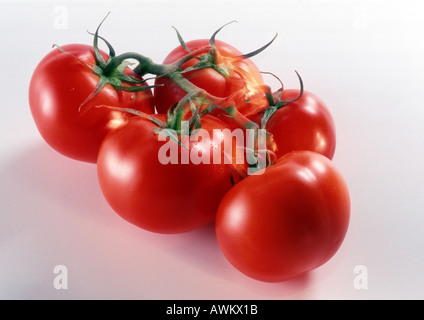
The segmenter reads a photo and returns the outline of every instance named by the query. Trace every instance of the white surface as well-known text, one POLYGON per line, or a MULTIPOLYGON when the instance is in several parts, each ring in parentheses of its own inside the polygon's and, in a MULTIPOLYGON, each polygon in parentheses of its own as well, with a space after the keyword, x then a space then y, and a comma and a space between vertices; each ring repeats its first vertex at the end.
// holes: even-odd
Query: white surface
POLYGON ((9 299, 283 299, 424 299, 424 227, 424 128, 424 63, 423 8, 422 1, 196 1, 0 1, 1 78, 0 157, 0 298, 9 299), (130 225, 115 214, 105 202, 98 187, 95 166, 70 160, 50 149, 39 135, 32 120, 27 100, 27 89, 32 70, 54 43, 61 45, 74 42, 92 43, 86 29, 93 31, 108 11, 112 11, 101 32, 119 52, 138 51, 160 62, 178 43, 171 26, 176 25, 186 40, 209 37, 218 27, 231 20, 239 20, 219 33, 219 38, 247 53, 264 44, 278 31, 279 36, 273 45, 254 60, 262 70, 275 72, 290 88, 298 86, 293 70, 297 69, 304 79, 306 88, 321 97, 332 111, 337 126, 338 143, 334 162, 347 180, 352 196, 352 217, 349 232, 341 249, 331 261, 308 275, 286 283, 266 284, 246 278, 228 264, 219 250, 211 226, 184 235, 166 236, 149 233, 130 225), (55 265, 65 265, 68 269, 68 290, 56 290, 53 285, 55 265), (368 289, 356 290, 354 267, 362 264, 368 269, 368 289), (58 29, 57 14, 58 5, 68 13, 67 29, 58 29))

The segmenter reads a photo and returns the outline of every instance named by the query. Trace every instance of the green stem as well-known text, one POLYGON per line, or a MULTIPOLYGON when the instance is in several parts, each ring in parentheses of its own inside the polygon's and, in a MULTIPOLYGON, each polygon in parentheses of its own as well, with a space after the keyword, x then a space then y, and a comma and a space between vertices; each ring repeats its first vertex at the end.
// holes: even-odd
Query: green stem
MULTIPOLYGON (((175 115, 179 118, 174 120, 182 119, 186 113, 188 103, 190 99, 196 98, 202 103, 216 106, 225 111, 239 123, 248 128, 258 128, 257 124, 249 120, 234 107, 237 94, 224 98, 217 97, 198 87, 184 77, 181 73, 181 68, 183 64, 197 56, 210 51, 211 46, 205 46, 189 53, 182 58, 171 64, 164 65, 155 63, 149 58, 137 53, 132 52, 123 54, 114 58, 113 64, 118 65, 128 59, 135 59, 140 64, 133 70, 141 76, 148 74, 152 74, 160 76, 165 76, 169 78, 183 90, 187 93, 187 96, 180 101, 175 109, 175 115)), ((214 108, 209 108, 207 112, 202 112, 202 117, 203 116, 212 111, 214 108)))
POLYGON ((175 71, 170 73, 168 77, 174 82, 182 89, 188 94, 195 93, 202 96, 204 95, 208 95, 206 91, 198 87, 184 77, 183 77, 181 73, 175 71))
POLYGON ((132 52, 128 52, 115 57, 107 67, 105 70, 105 73, 112 70, 118 66, 126 60, 131 59, 138 61, 139 65, 133 70, 142 77, 146 74, 150 74, 161 75, 168 72, 166 65, 157 64, 153 62, 151 58, 146 57, 138 53, 132 52))
POLYGON ((192 51, 191 51, 186 55, 173 63, 171 65, 176 68, 180 69, 185 63, 194 58, 200 55, 210 52, 210 50, 213 48, 210 46, 205 46, 192 51))
POLYGON ((135 52, 130 52, 122 54, 113 58, 113 60, 105 69, 105 73, 109 72, 113 70, 124 61, 130 59, 136 60, 140 64, 133 70, 141 76, 148 74, 153 74, 159 76, 171 76, 175 73, 180 71, 181 67, 188 61, 192 59, 197 56, 209 51, 211 47, 206 46, 193 51, 171 64, 166 65, 154 63, 152 59, 135 52))

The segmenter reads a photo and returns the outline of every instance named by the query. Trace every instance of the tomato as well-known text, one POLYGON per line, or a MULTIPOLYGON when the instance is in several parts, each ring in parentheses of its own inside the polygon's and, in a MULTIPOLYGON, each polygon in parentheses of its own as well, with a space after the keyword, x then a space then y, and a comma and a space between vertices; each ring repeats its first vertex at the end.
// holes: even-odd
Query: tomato
MULTIPOLYGON (((33 118, 40 133, 47 143, 57 151, 71 158, 83 161, 95 163, 100 145, 103 139, 108 132, 126 122, 132 115, 107 108, 95 108, 102 105, 135 109, 148 113, 152 113, 154 109, 153 98, 151 90, 139 92, 129 92, 116 89, 109 84, 105 85, 92 99, 86 100, 95 91, 100 78, 93 70, 96 64, 93 46, 75 44, 62 46, 63 51, 57 48, 44 57, 35 70, 32 77, 29 90, 29 102, 33 118)), ((127 68, 124 73, 136 77, 136 75, 127 68)), ((102 51, 103 58, 107 61, 107 55, 102 51)))
MULTIPOLYGON (((266 125, 266 130, 271 133, 276 147, 275 152, 278 159, 293 150, 307 150, 319 153, 330 159, 334 156, 336 145, 336 136, 335 123, 329 110, 323 101, 311 92, 304 91, 302 95, 298 100, 289 103, 276 111, 271 117, 266 125)), ((281 100, 288 100, 296 98, 299 94, 299 90, 295 89, 287 89, 282 92, 281 100)), ((249 118, 260 125, 263 113, 261 112, 249 118)))
MULTIPOLYGON (((261 89, 264 84, 261 73, 255 65, 250 59, 240 58, 242 53, 232 46, 216 39, 215 43, 217 60, 215 63, 217 68, 207 68, 190 71, 183 73, 184 77, 189 80, 198 87, 205 90, 210 94, 220 98, 224 98, 229 96, 238 91, 241 93, 235 102, 235 107, 243 114, 250 114, 255 112, 258 108, 263 106, 266 101, 265 95, 261 89)), ((155 85, 162 85, 154 89, 155 102, 158 113, 166 113, 173 104, 179 102, 187 93, 170 79, 166 77, 160 77, 155 81, 155 85)), ((163 63, 170 64, 187 55, 189 53, 180 45, 168 54, 163 63)), ((192 51, 209 45, 209 40, 204 39, 188 41, 185 46, 192 51)), ((199 62, 201 57, 197 57, 190 60, 183 65, 181 69, 184 70, 194 65, 199 62)))
POLYGON ((278 282, 290 279, 319 267, 329 260, 339 249, 347 232, 350 215, 350 199, 347 185, 342 176, 329 159, 317 153, 309 151, 293 151, 278 160, 276 164, 265 169, 264 174, 248 176, 227 193, 220 204, 216 219, 216 231, 218 243, 225 256, 234 267, 251 278, 266 282, 278 282))
MULTIPOLYGON (((231 175, 231 164, 226 164, 223 157, 224 147, 217 149, 218 145, 226 143, 224 137, 213 139, 214 135, 213 131, 227 128, 223 122, 213 116, 205 116, 201 121, 203 133, 198 131, 190 136, 181 137, 181 144, 185 147, 180 147, 177 142, 157 131, 158 126, 150 121, 143 118, 132 120, 123 126, 109 133, 106 137, 100 149, 98 161, 98 177, 100 186, 105 198, 112 208, 123 218, 133 224, 148 231, 159 233, 180 233, 190 231, 213 222, 221 199, 232 186, 231 175), (219 150, 220 163, 212 151, 219 150), (205 131, 211 139, 206 139, 205 131), (202 160, 196 159, 197 155, 201 156, 202 160), (189 139, 188 144, 182 139, 189 139)), ((157 117, 166 117, 159 114, 157 117)))

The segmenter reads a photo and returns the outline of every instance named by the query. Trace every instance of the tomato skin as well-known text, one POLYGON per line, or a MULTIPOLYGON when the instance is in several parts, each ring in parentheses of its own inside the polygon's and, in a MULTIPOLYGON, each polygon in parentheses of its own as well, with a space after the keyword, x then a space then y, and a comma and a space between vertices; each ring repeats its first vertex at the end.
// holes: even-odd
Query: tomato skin
MULTIPOLYGON (((46 142, 57 151, 64 155, 77 160, 94 163, 97 161, 98 150, 103 139, 109 131, 127 121, 133 115, 105 108, 96 108, 96 106, 103 105, 136 109, 151 114, 154 110, 153 98, 151 90, 135 93, 131 93, 114 89, 111 85, 107 85, 92 99, 82 106, 83 102, 95 91, 99 78, 87 65, 96 66, 93 47, 80 44, 70 44, 62 47, 67 53, 63 52, 56 48, 44 57, 34 71, 29 88, 29 103, 33 118, 40 133, 46 142)), ((103 58, 107 59, 107 55, 102 51, 103 58)), ((128 69, 126 73, 136 76, 128 69)))
MULTIPOLYGON (((277 147, 276 153, 277 159, 292 151, 297 150, 307 150, 319 153, 332 160, 336 147, 336 134, 335 123, 329 110, 325 104, 319 97, 305 90, 301 98, 284 106, 275 112, 269 120, 266 127, 267 131, 272 134, 275 143, 277 147)), ((296 98, 299 94, 299 90, 295 89, 288 89, 283 91, 281 100, 286 100, 296 98)), ((251 117, 252 120, 259 124, 263 114, 259 113, 251 117)))
MULTIPOLYGON (((184 77, 200 88, 217 97, 224 98, 229 96, 239 90, 244 90, 244 96, 236 101, 236 106, 239 111, 244 114, 252 114, 266 103, 266 99, 265 95, 259 88, 264 84, 262 76, 255 64, 249 59, 240 59, 236 61, 230 59, 243 55, 240 51, 232 46, 222 41, 216 40, 215 45, 223 66, 229 68, 229 76, 224 76, 215 70, 208 68, 183 73, 184 77)), ((175 103, 179 102, 187 93, 170 79, 166 77, 162 77, 155 80, 155 85, 162 85, 154 89, 155 105, 159 114, 166 114, 169 108, 175 103)), ((189 53, 180 45, 170 52, 162 64, 170 64, 187 55, 189 53)), ((185 43, 190 50, 195 50, 209 45, 209 39, 199 39, 185 43)), ((196 58, 190 60, 182 66, 182 71, 200 61, 196 58)))
POLYGON ((350 200, 348 188, 343 178, 328 158, 310 151, 293 151, 278 160, 276 164, 267 168, 263 174, 250 176, 240 182, 226 194, 220 205, 216 220, 216 232, 219 245, 225 256, 234 267, 251 278, 266 282, 279 282, 288 280, 323 265, 337 252, 347 232, 350 214, 350 200))
MULTIPOLYGON (((158 135, 153 131, 156 126, 149 121, 141 118, 131 121, 108 134, 103 143, 99 152, 98 169, 98 175, 100 186, 107 202, 122 218, 139 227, 152 232, 169 234, 187 232, 214 222, 217 209, 222 198, 232 186, 230 175, 231 169, 230 164, 195 164, 191 162, 187 164, 163 164, 158 160, 160 149, 165 143, 175 143, 167 138, 167 142, 158 141, 158 135)), ((226 127, 220 120, 210 116, 202 118, 202 127, 209 132, 212 138, 212 129, 222 129, 226 127)), ((213 146, 208 142, 190 142, 188 149, 191 153, 194 148, 208 148, 212 150, 213 146)), ((181 149, 177 144, 179 156, 181 158, 181 149)))

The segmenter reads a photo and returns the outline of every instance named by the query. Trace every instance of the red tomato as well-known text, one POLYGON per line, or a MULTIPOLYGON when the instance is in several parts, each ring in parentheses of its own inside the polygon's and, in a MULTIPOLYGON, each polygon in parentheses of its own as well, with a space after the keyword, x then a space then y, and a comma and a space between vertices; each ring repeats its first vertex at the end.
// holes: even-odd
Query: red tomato
MULTIPOLYGON (((322 100, 318 97, 310 92, 304 91, 301 98, 282 107, 273 114, 266 125, 266 130, 273 135, 273 139, 277 148, 275 152, 278 159, 289 152, 295 150, 307 150, 319 153, 330 159, 334 156, 336 145, 336 133, 334 121, 330 112, 322 100)), ((295 89, 289 89, 282 92, 281 100, 287 100, 295 98, 299 95, 299 90, 295 89)), ((250 117, 255 122, 260 124, 263 113, 262 112, 250 117)))
MULTIPOLYGON (((107 85, 90 100, 83 105, 84 101, 94 92, 99 81, 99 76, 94 73, 92 69, 96 64, 93 46, 79 44, 74 44, 61 47, 66 53, 56 48, 39 63, 32 76, 29 91, 29 102, 33 118, 39 131, 46 142, 59 152, 73 159, 95 163, 100 145, 103 139, 108 132, 126 122, 133 115, 105 108, 96 108, 96 106, 103 105, 135 109, 148 113, 152 113, 154 108, 151 90, 134 93, 115 89, 111 85, 107 85)), ((135 76, 128 68, 125 73, 135 76)), ((102 52, 103 58, 107 60, 107 55, 102 52)))
MULTIPOLYGON (((192 136, 189 143, 184 143, 182 139, 189 139, 189 135, 181 139, 182 143, 187 149, 180 147, 177 142, 155 132, 159 128, 150 121, 142 118, 133 120, 108 134, 101 147, 98 160, 98 176, 101 189, 108 203, 119 215, 131 223, 149 231, 160 233, 183 233, 207 225, 214 221, 218 206, 225 193, 232 187, 231 178, 231 164, 225 164, 223 157, 220 164, 214 164, 213 152, 217 147, 212 138, 214 129, 226 129, 224 123, 215 117, 207 116, 202 119, 202 128, 212 139, 200 138, 200 131, 192 136), (202 161, 194 160, 193 155, 201 155, 202 161), (174 163, 164 163, 165 157, 169 157, 174 163), (207 164, 205 159, 209 159, 210 164, 207 164)), ((219 157, 223 156, 224 146, 219 151, 219 157)))
POLYGON ((276 164, 265 169, 262 175, 252 175, 243 180, 227 193, 220 205, 216 219, 216 231, 218 242, 225 256, 234 267, 251 278, 266 282, 278 282, 290 279, 317 268, 325 263, 338 251, 347 232, 350 214, 350 199, 347 186, 343 178, 328 158, 310 151, 293 151, 278 160, 276 164))
MULTIPOLYGON (((210 94, 220 98, 225 98, 236 92, 241 90, 240 97, 235 101, 237 109, 243 114, 249 114, 254 112, 266 103, 265 95, 261 89, 264 84, 262 76, 260 72, 253 62, 249 59, 239 58, 242 54, 240 51, 226 43, 216 40, 215 42, 218 61, 215 61, 216 66, 224 72, 221 73, 211 68, 206 68, 187 72, 182 75, 200 88, 205 90, 210 94)), ((156 80, 155 85, 163 85, 154 89, 155 102, 158 113, 166 113, 173 104, 179 102, 187 93, 170 79, 166 77, 161 77, 156 80)), ((170 64, 187 55, 189 53, 180 45, 171 52, 164 60, 163 64, 170 64)), ((203 39, 201 40, 194 40, 186 43, 186 46, 192 51, 209 45, 209 40, 203 39)), ((199 62, 199 58, 193 58, 183 65, 182 70, 192 66, 199 62)))

